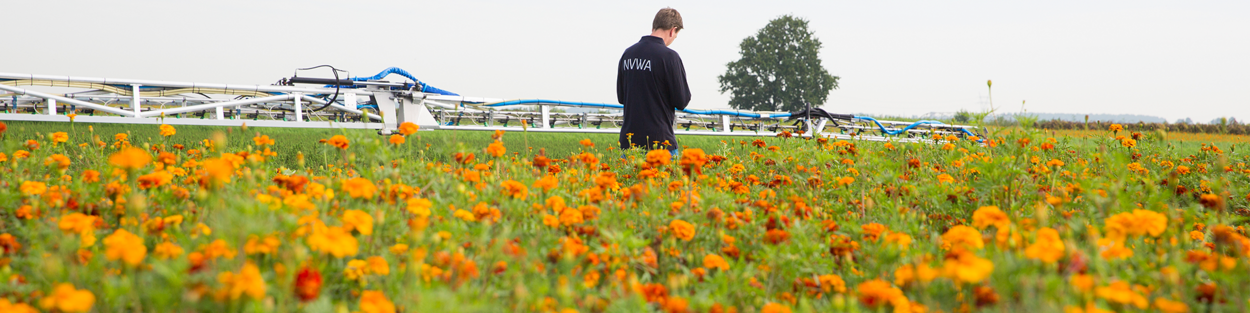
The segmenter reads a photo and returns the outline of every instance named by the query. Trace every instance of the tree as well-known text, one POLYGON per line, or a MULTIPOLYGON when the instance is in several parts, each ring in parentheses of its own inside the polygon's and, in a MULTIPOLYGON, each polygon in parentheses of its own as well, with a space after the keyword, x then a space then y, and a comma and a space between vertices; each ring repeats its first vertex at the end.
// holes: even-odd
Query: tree
POLYGON ((771 21, 754 36, 745 38, 740 45, 740 59, 727 64, 727 71, 718 77, 721 93, 732 92, 729 103, 732 108, 762 111, 795 111, 804 109, 804 101, 815 107, 825 103, 830 90, 838 88, 838 76, 832 76, 821 64, 818 54, 822 44, 808 28, 808 20, 785 15, 771 21))

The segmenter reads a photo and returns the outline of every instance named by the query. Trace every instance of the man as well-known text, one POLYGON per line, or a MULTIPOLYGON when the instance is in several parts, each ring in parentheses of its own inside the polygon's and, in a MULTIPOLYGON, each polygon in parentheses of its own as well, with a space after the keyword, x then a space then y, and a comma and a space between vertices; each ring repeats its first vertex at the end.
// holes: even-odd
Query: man
POLYGON ((640 41, 626 49, 618 65, 618 75, 617 86, 618 102, 624 106, 624 124, 621 130, 619 140, 622 149, 637 147, 649 150, 662 148, 670 150, 675 157, 678 145, 673 130, 675 111, 685 109, 691 98, 682 61, 676 52, 668 48, 683 28, 681 16, 677 11, 671 8, 664 8, 657 13, 653 21, 651 35, 642 37, 640 41))

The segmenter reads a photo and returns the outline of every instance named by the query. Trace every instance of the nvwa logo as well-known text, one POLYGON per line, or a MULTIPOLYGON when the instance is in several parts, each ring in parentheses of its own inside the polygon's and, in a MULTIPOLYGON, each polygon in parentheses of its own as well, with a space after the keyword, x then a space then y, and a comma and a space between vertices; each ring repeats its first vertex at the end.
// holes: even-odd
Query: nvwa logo
POLYGON ((622 59, 624 70, 642 70, 651 71, 651 60, 647 59, 622 59))

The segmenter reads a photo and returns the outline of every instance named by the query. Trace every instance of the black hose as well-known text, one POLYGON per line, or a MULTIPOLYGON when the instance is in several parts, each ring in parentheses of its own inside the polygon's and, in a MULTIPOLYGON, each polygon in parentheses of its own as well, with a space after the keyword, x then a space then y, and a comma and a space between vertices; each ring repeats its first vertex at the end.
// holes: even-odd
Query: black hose
MULTIPOLYGON (((340 85, 335 84, 336 91, 332 98, 319 108, 313 110, 310 112, 317 112, 323 110, 328 107, 335 102, 336 102, 340 92, 340 85)), ((340 80, 338 73, 340 70, 330 65, 319 65, 313 67, 296 69, 299 70, 309 70, 318 68, 323 67, 328 67, 331 69, 336 81, 340 80)))

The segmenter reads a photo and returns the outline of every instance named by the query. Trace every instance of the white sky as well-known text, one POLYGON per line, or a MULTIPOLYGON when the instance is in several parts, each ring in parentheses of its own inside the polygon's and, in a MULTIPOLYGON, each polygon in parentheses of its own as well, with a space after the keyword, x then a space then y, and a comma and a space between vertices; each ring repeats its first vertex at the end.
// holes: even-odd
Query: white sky
MULTIPOLYGON (((981 109, 988 79, 994 79, 994 103, 1004 112, 1017 112, 1023 99, 1029 112, 1141 114, 1205 122, 1220 116, 1250 117, 1250 1, 563 1, 164 1, 18 1, 0 3, 7 30, 0 48, 0 72, 224 83, 268 84, 292 74, 295 68, 328 63, 366 77, 390 66, 404 68, 431 85, 468 96, 551 99, 615 103, 615 66, 623 50, 648 33, 655 11, 668 5, 682 12, 686 28, 671 47, 684 58, 695 108, 727 107, 728 94, 719 94, 717 76, 725 72, 725 64, 738 58, 738 44, 778 15, 790 14, 810 20, 810 29, 825 43, 820 55, 828 72, 841 77, 840 89, 832 91, 825 106, 829 111, 907 115, 981 109)), ((304 75, 328 76, 328 69, 304 75)))

